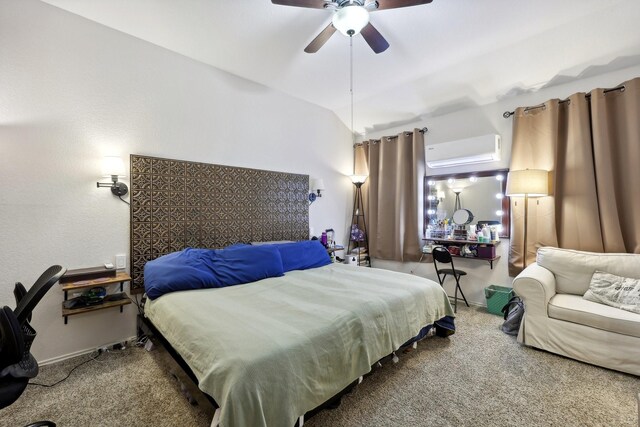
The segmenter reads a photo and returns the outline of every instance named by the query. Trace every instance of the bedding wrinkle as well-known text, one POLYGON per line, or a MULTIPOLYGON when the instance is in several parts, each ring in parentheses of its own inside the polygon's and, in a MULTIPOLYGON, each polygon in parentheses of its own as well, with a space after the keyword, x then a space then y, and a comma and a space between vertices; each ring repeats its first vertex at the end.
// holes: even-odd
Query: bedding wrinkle
POLYGON ((198 379, 200 388, 220 403, 222 425, 226 427, 241 426, 293 426, 299 416, 316 407, 368 372, 376 361, 394 351, 417 334, 425 326, 453 313, 449 302, 439 284, 423 278, 380 270, 332 264, 323 267, 288 272, 284 275, 233 287, 169 293, 147 303, 146 312, 154 324, 188 363, 198 379))

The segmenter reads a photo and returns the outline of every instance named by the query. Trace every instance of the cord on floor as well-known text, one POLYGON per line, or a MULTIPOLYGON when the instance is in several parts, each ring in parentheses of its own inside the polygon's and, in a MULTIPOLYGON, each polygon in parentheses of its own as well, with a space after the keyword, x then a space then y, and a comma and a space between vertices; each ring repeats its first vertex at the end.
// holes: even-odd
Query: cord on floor
POLYGON ((30 385, 44 387, 48 388, 53 387, 63 382, 69 378, 70 376, 77 368, 97 359, 103 352, 98 351, 98 353, 93 357, 77 365, 73 368, 69 372, 64 378, 52 384, 45 384, 33 382, 29 382, 28 385, 30 385))

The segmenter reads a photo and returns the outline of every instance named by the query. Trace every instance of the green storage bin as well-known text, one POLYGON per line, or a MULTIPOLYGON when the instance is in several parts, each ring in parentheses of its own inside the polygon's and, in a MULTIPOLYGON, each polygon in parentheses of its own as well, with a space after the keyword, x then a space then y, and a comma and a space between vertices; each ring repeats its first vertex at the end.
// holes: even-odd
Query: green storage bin
POLYGON ((509 287, 500 286, 496 285, 491 285, 484 289, 485 296, 487 305, 487 309, 490 313, 502 316, 503 314, 501 310, 509 301, 514 295, 513 289, 509 287))

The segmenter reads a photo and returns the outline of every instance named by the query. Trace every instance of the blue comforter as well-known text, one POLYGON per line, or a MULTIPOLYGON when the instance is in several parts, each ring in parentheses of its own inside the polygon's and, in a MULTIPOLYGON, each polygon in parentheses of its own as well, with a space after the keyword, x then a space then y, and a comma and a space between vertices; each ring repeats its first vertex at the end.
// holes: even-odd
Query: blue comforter
POLYGON ((260 280, 271 277, 278 277, 284 274, 282 259, 279 250, 271 245, 264 246, 249 246, 223 250, 201 249, 189 248, 160 257, 146 263, 144 270, 144 277, 145 291, 150 299, 154 299, 166 293, 185 290, 231 286, 260 280))
POLYGON ((255 246, 239 244, 221 250, 189 248, 160 257, 146 263, 144 270, 144 278, 145 290, 149 298, 154 299, 169 292, 229 286, 248 283, 272 277, 278 277, 289 271, 320 267, 332 263, 325 248, 317 240, 255 246))

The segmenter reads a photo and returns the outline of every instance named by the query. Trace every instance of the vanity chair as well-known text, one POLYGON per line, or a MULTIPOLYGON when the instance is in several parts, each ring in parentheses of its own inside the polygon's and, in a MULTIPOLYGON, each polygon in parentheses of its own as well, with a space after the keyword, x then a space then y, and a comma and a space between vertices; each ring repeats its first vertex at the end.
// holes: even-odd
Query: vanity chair
POLYGON ((432 254, 434 261, 434 265, 440 285, 443 286, 444 281, 449 274, 454 278, 456 283, 455 287, 454 306, 454 313, 457 313, 458 290, 468 308, 469 306, 460 286, 460 277, 467 275, 466 271, 460 270, 455 268, 452 257, 448 250, 443 247, 435 247, 432 252, 432 254), (450 264, 452 268, 439 268, 437 263, 446 264, 450 264))

